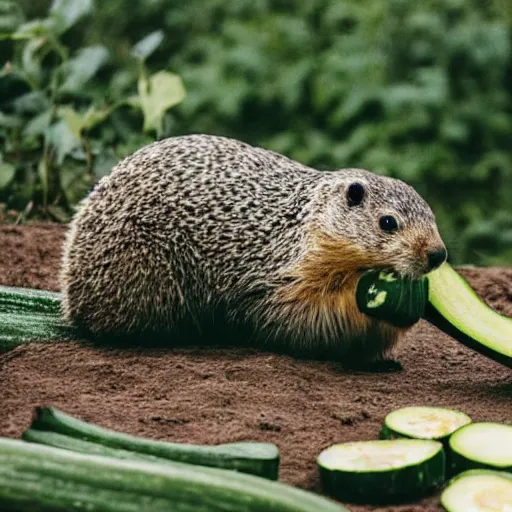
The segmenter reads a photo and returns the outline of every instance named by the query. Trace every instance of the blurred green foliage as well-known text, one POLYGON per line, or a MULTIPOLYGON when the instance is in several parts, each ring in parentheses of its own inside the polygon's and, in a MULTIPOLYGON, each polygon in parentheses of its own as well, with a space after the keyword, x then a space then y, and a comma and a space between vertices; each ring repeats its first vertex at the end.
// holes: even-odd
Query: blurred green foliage
POLYGON ((185 2, 162 0, 96 2, 81 0, 30 1, 0 0, 6 14, 0 19, 0 31, 19 33, 31 35, 26 39, 4 39, 0 51, 11 63, 0 76, 0 138, 5 142, 0 163, 0 199, 22 210, 30 202, 69 209, 95 178, 107 172, 113 162, 154 138, 196 132, 227 135, 280 152, 318 168, 360 167, 399 178, 413 185, 431 203, 454 263, 512 264, 512 16, 509 0, 387 0, 189 0, 185 2), (57 30, 46 21, 52 4, 67 12, 67 28, 57 30), (28 20, 41 19, 38 27, 23 25, 28 20), (52 113, 50 126, 42 114, 52 113), (150 100, 144 91, 156 91, 150 100), (69 132, 75 135, 73 149, 69 132))
POLYGON ((3 142, 0 157, 0 201, 5 201, 9 208, 21 210, 25 215, 33 212, 47 214, 58 220, 67 220, 74 206, 87 192, 98 178, 106 174, 119 159, 164 133, 164 118, 166 111, 183 100, 185 92, 181 77, 168 71, 149 72, 144 62, 161 43, 164 37, 162 31, 153 31, 131 46, 122 60, 112 63, 111 50, 98 41, 89 43, 76 36, 95 20, 93 0, 55 0, 41 16, 27 21, 16 0, 0 0, 0 26, 11 55, 0 74, 0 138, 3 142))

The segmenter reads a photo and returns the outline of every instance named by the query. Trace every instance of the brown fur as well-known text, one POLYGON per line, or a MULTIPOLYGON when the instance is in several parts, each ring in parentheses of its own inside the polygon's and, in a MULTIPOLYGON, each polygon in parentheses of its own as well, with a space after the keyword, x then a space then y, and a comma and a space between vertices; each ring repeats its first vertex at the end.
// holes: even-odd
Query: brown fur
MULTIPOLYGON (((365 359, 366 353, 371 361, 391 356, 407 329, 399 328, 385 322, 378 321, 360 312, 355 299, 358 281, 365 269, 387 267, 387 263, 379 253, 363 252, 357 247, 345 241, 341 241, 318 231, 314 236, 316 243, 301 262, 287 274, 294 279, 290 285, 281 288, 276 292, 275 303, 281 306, 288 305, 288 310, 286 314, 281 310, 281 321, 285 318, 300 318, 300 322, 310 326, 310 332, 315 333, 315 319, 332 317, 332 321, 342 326, 343 331, 352 334, 345 340, 344 353, 356 352, 351 356, 358 359, 365 359)), ((320 338, 323 333, 326 340, 330 338, 330 333, 318 332, 320 338)), ((332 322, 328 321, 321 322, 324 327, 332 322)), ((332 331, 336 330, 336 326, 332 325, 332 331)))

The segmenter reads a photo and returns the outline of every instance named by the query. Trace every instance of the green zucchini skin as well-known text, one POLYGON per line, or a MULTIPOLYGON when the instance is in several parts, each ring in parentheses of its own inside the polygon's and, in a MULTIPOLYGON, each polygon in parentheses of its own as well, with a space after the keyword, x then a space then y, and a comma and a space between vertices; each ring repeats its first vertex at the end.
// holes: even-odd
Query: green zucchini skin
POLYGON ((350 471, 330 470, 319 465, 320 480, 323 488, 331 497, 354 503, 380 505, 396 502, 406 499, 417 499, 440 487, 445 481, 445 451, 440 443, 440 450, 429 459, 418 464, 408 466, 387 471, 350 471))
POLYGON ((410 327, 421 319, 424 313, 428 297, 428 282, 425 278, 414 280, 408 277, 402 278, 394 274, 378 270, 371 270, 364 273, 359 280, 356 291, 356 301, 359 309, 362 313, 387 322, 398 327, 410 327), (381 301, 377 300, 380 293, 384 297, 381 301))
POLYGON ((64 324, 61 318, 61 295, 58 293, 32 289, 0 286, 0 353, 11 349, 19 345, 32 341, 53 341, 57 339, 78 339, 77 335, 74 329, 64 324))
POLYGON ((454 450, 450 446, 449 457, 449 475, 455 475, 472 470, 482 470, 507 471, 512 472, 512 465, 499 467, 469 458, 454 450))
POLYGON ((345 508, 324 497, 277 482, 254 476, 223 470, 168 462, 165 466, 151 462, 122 460, 98 455, 88 455, 13 439, 0 438, 0 511, 36 512, 47 511, 61 512, 78 511, 111 512, 129 511, 218 512, 348 512, 345 508))
POLYGON ((456 475, 466 471, 474 469, 489 470, 493 470, 512 471, 512 466, 502 467, 498 468, 495 466, 470 459, 465 457, 461 454, 457 452, 451 451, 450 454, 450 475, 456 475))
POLYGON ((97 444, 110 448, 119 449, 169 460, 191 464, 227 469, 260 476, 272 480, 277 480, 280 460, 279 450, 276 445, 269 443, 247 442, 240 442, 217 445, 201 445, 156 441, 111 430, 78 419, 54 408, 48 407, 36 407, 32 423, 23 436, 27 436, 36 431, 48 431, 97 444))

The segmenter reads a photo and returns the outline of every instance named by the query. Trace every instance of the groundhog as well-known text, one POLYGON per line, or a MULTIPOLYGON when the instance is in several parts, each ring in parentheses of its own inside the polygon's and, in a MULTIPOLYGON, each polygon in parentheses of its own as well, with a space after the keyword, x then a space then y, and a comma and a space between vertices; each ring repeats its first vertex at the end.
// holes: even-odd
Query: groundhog
POLYGON ((327 356, 349 365, 387 365, 406 330, 362 314, 355 303, 355 289, 361 273, 370 268, 389 269, 403 276, 419 277, 440 265, 447 257, 432 210, 413 188, 401 181, 354 168, 331 171, 314 169, 274 152, 224 137, 199 134, 167 138, 147 145, 118 163, 109 175, 101 179, 79 206, 65 242, 61 279, 64 319, 94 337, 148 340, 163 336, 171 346, 181 335, 242 332, 246 342, 257 347, 315 357, 327 356))

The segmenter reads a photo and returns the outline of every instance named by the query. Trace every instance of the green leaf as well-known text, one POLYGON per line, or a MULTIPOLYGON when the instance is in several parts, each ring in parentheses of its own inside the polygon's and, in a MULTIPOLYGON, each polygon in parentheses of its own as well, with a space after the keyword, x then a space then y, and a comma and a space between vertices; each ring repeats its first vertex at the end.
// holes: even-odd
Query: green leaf
POLYGON ((44 37, 34 37, 28 41, 23 49, 22 58, 22 67, 28 78, 38 84, 41 76, 41 64, 40 59, 37 54, 47 41, 44 37))
POLYGON ((66 122, 69 128, 75 137, 79 139, 82 131, 84 127, 84 120, 83 116, 76 112, 73 108, 68 106, 64 106, 59 108, 57 112, 58 116, 66 122))
POLYGON ((92 184, 87 175, 85 166, 81 165, 67 159, 65 163, 60 169, 59 174, 61 188, 69 204, 75 204, 86 195, 92 184))
POLYGON ((112 112, 113 109, 108 107, 101 109, 96 109, 93 105, 84 113, 79 113, 69 106, 62 106, 64 107, 59 107, 57 112, 59 117, 65 121, 71 131, 77 139, 81 137, 83 130, 88 130, 104 121, 112 112))
POLYGON ((96 177, 100 178, 109 174, 114 166, 119 162, 119 157, 114 153, 112 149, 108 149, 103 151, 95 158, 93 170, 96 177))
POLYGON ((54 28, 54 21, 50 19, 36 19, 29 22, 23 24, 18 27, 16 31, 11 36, 12 39, 18 40, 25 39, 29 39, 40 36, 42 37, 46 37, 51 34, 54 28))
POLYGON ((84 115, 83 122, 83 129, 89 130, 95 126, 100 124, 108 118, 116 107, 117 106, 109 107, 105 107, 101 109, 98 109, 93 106, 91 106, 84 115))
POLYGON ((22 13, 17 1, 11 0, 0 0, 0 34, 4 35, 13 33, 22 21, 23 17, 22 13))
POLYGON ((63 67, 63 71, 67 76, 60 88, 60 92, 80 92, 89 80, 95 76, 99 69, 107 63, 109 59, 109 52, 104 46, 98 45, 81 49, 76 57, 69 60, 63 67))
POLYGON ((12 107, 18 115, 29 116, 33 116, 50 109, 50 103, 44 92, 40 90, 35 90, 17 97, 11 104, 12 107))
POLYGON ((144 61, 156 50, 163 40, 164 34, 162 30, 158 30, 151 33, 135 44, 132 49, 131 54, 140 61, 144 61))
POLYGON ((54 0, 50 12, 54 19, 58 20, 58 29, 59 33, 64 32, 78 22, 83 17, 89 14, 93 11, 93 0, 54 0))
POLYGON ((16 169, 14 165, 3 161, 3 156, 0 152, 0 190, 4 189, 14 178, 16 169))
POLYGON ((22 120, 18 116, 10 115, 6 115, 2 112, 0 110, 0 127, 3 127, 9 129, 15 129, 19 128, 22 124, 22 120))
POLYGON ((55 161, 56 165, 60 166, 64 160, 64 158, 74 150, 81 145, 80 139, 75 135, 66 121, 61 120, 50 127, 46 134, 46 141, 49 146, 51 146, 55 153, 55 161))
POLYGON ((43 195, 43 202, 46 206, 48 194, 49 180, 49 172, 47 160, 44 154, 38 164, 37 172, 41 186, 42 191, 43 195))
POLYGON ((45 134, 49 127, 51 123, 52 119, 52 111, 48 110, 32 118, 28 124, 25 127, 22 134, 26 137, 32 137, 41 135, 45 134))
POLYGON ((148 79, 143 75, 139 78, 138 90, 144 117, 144 123, 143 130, 146 132, 155 129, 158 135, 162 132, 162 123, 165 112, 170 108, 178 104, 185 98, 186 94, 182 79, 177 75, 166 71, 162 71, 153 75, 148 79))

